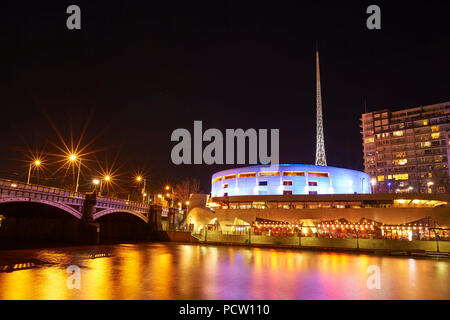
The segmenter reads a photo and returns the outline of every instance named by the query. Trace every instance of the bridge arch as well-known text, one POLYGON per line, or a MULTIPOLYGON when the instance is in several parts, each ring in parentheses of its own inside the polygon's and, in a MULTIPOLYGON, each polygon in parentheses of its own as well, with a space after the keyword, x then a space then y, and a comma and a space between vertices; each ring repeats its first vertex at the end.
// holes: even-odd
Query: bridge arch
POLYGON ((146 223, 148 223, 149 220, 148 217, 141 213, 129 210, 123 209, 111 208, 113 209, 108 209, 102 210, 98 212, 93 215, 93 219, 96 220, 106 215, 114 213, 128 213, 133 215, 137 217, 146 223))
POLYGON ((36 203, 45 204, 54 207, 58 208, 70 214, 76 218, 79 219, 83 218, 82 217, 82 213, 66 204, 45 200, 20 197, 13 197, 11 198, 0 198, 0 204, 5 203, 23 202, 24 203, 36 203))

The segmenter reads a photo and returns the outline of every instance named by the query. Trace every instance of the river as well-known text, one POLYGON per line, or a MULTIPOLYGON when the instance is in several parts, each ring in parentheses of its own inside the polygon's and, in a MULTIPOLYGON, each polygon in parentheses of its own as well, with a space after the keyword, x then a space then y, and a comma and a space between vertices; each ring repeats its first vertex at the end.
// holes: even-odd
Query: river
POLYGON ((417 258, 380 256, 360 254, 228 246, 220 246, 157 242, 93 246, 68 247, 39 249, 0 250, 0 299, 236 299, 450 299, 450 260, 443 258, 417 258), (79 266, 79 278, 67 273, 67 268, 72 265, 79 266), (379 274, 379 286, 367 287, 368 278, 372 276, 370 283, 375 284, 379 274), (368 274, 368 268, 376 269, 380 273, 368 274))

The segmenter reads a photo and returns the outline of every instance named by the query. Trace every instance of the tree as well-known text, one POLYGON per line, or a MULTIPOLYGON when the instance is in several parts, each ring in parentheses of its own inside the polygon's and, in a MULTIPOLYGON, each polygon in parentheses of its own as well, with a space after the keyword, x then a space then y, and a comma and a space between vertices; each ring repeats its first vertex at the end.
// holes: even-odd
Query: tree
POLYGON ((178 184, 174 186, 174 194, 176 198, 183 203, 189 200, 190 195, 194 193, 198 193, 200 189, 200 183, 199 179, 195 178, 190 179, 188 178, 183 180, 178 184))

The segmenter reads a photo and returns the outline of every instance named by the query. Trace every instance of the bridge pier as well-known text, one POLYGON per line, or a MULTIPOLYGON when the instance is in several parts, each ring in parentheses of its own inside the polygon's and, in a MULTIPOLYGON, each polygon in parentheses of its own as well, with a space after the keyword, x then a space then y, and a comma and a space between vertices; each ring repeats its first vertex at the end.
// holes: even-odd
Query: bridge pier
POLYGON ((168 217, 168 230, 170 231, 174 231, 176 230, 176 226, 175 215, 177 210, 174 208, 169 208, 168 217))
POLYGON ((90 244, 99 244, 100 238, 100 225, 98 222, 94 222, 93 216, 95 209, 96 201, 97 201, 95 192, 91 193, 86 193, 83 207, 82 216, 82 224, 81 241, 86 242, 90 244))
POLYGON ((154 204, 149 206, 149 219, 148 223, 149 227, 149 238, 151 239, 155 238, 157 231, 161 230, 162 228, 162 206, 157 204, 154 204))

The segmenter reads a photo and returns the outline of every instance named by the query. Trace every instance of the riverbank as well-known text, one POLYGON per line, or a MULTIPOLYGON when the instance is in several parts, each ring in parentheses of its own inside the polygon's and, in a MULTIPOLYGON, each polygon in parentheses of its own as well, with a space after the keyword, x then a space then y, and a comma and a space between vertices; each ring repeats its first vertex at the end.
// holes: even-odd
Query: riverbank
POLYGON ((228 235, 217 232, 211 231, 194 236, 188 232, 174 231, 159 231, 157 239, 163 241, 197 243, 205 245, 240 246, 246 246, 264 248, 279 248, 320 251, 351 252, 380 255, 401 256, 430 257, 437 257, 450 258, 450 241, 397 240, 381 239, 341 239, 321 238, 292 236, 288 237, 274 237, 244 234, 246 235, 228 235))
MULTIPOLYGON (((124 239, 99 243, 98 246, 119 244, 126 243, 149 243, 163 241, 163 242, 184 243, 218 246, 232 246, 264 248, 317 251, 353 253, 360 253, 376 255, 422 257, 433 257, 450 258, 450 241, 389 240, 385 239, 336 239, 292 236, 290 237, 274 237, 250 235, 226 235, 216 232, 207 232, 207 234, 193 235, 188 232, 176 231, 159 231, 151 237, 151 239, 140 241, 131 241, 124 239)), ((77 246, 85 246, 90 244, 51 242, 35 242, 25 241, 19 242, 16 241, 8 243, 4 242, 0 244, 0 250, 34 249, 51 248, 59 248, 77 246)))

